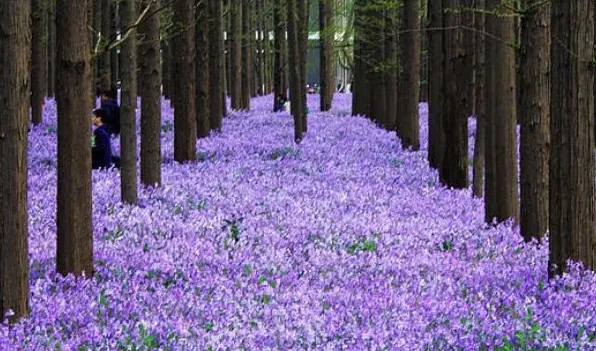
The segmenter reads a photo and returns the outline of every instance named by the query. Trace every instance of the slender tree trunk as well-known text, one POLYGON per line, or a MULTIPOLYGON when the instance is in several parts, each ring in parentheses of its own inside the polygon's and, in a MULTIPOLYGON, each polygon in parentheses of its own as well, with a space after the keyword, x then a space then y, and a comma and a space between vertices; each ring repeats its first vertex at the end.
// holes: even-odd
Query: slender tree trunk
MULTIPOLYGON (((121 25, 121 21, 118 9, 119 7, 119 1, 111 1, 110 8, 110 37, 115 36, 119 29, 121 25)), ((119 56, 117 50, 113 48, 110 52, 111 81, 113 86, 116 86, 117 82, 120 78, 119 73, 119 56)))
POLYGON ((400 62, 403 68, 401 79, 400 77, 401 97, 398 107, 398 135, 401 139, 403 148, 410 148, 413 150, 419 150, 420 146, 419 109, 419 89, 420 67, 420 21, 419 10, 420 4, 419 0, 404 0, 402 27, 402 32, 400 36, 400 62))
POLYGON ((429 137, 428 154, 430 167, 437 168, 442 164, 442 160, 444 153, 444 146, 443 115, 443 69, 444 65, 443 44, 443 34, 441 30, 434 30, 444 27, 443 20, 443 5, 441 1, 434 1, 430 0, 428 6, 429 26, 431 30, 428 32, 429 38, 429 137))
MULTIPOLYGON (((548 163, 550 139, 550 10, 550 4, 539 6, 535 9, 525 13, 521 23, 521 90, 520 100, 521 104, 520 163, 520 229, 523 237, 529 242, 533 237, 539 239, 548 231, 548 163)), ((524 0, 524 8, 535 6, 537 0, 524 0)))
POLYGON ((352 86, 353 94, 352 114, 357 115, 370 116, 371 87, 368 73, 373 69, 369 69, 370 63, 370 46, 369 37, 372 35, 369 32, 370 23, 371 19, 367 7, 369 6, 367 0, 354 0, 354 78, 352 86))
POLYGON ((46 47, 45 40, 47 28, 46 20, 45 20, 47 11, 44 0, 33 0, 31 9, 32 27, 32 44, 31 67, 31 102, 32 120, 33 124, 42 124, 42 113, 45 93, 46 91, 45 86, 46 78, 44 74, 45 70, 44 68, 46 53, 45 55, 46 47))
POLYGON ((252 57, 253 59, 252 44, 254 33, 251 27, 251 18, 253 14, 252 11, 253 4, 251 0, 243 0, 242 5, 242 68, 241 72, 242 76, 241 95, 241 108, 244 110, 250 110, 250 105, 251 89, 253 76, 252 57))
POLYGON ((86 111, 91 111, 91 102, 87 93, 91 90, 91 71, 87 19, 87 5, 85 1, 75 0, 63 0, 57 15, 57 88, 56 92, 58 119, 58 175, 57 198, 57 271, 64 275, 71 273, 77 276, 84 274, 87 279, 93 275, 93 250, 91 172, 91 150, 90 146, 91 132, 89 119, 84 117, 86 111))
POLYGON ((274 0, 274 70, 274 90, 273 105, 275 110, 276 102, 276 96, 280 94, 286 96, 288 88, 285 84, 286 62, 286 58, 287 42, 286 37, 287 25, 286 16, 284 15, 284 11, 286 4, 286 0, 274 0))
POLYGON ((303 121, 302 114, 305 112, 301 106, 300 94, 303 92, 299 85, 301 81, 300 73, 300 57, 298 39, 299 30, 298 21, 298 13, 297 0, 286 0, 287 14, 288 38, 289 53, 288 51, 290 74, 289 73, 290 89, 291 112, 294 120, 294 138, 296 143, 300 143, 303 137, 303 121))
POLYGON ((320 43, 320 80, 321 84, 320 111, 327 111, 331 109, 332 100, 335 87, 334 74, 335 72, 333 62, 334 58, 333 47, 334 47, 335 33, 333 18, 333 1, 327 0, 319 0, 319 21, 320 43))
POLYGON ((552 8, 551 75, 551 142, 549 172, 550 187, 549 192, 550 203, 549 238, 550 255, 549 260, 549 273, 551 277, 564 272, 567 268, 567 259, 582 263, 586 269, 596 270, 596 255, 594 191, 595 166, 594 161, 594 98, 593 45, 595 37, 594 32, 594 2, 589 0, 580 0, 572 1, 556 0, 551 3, 552 8))
POLYGON ((29 74, 31 54, 31 31, 30 26, 31 0, 1 0, 0 5, 0 66, 2 73, 0 77, 0 126, 2 136, 0 147, 0 263, 2 267, 0 274, 0 311, 4 317, 9 309, 15 314, 9 320, 14 323, 21 317, 26 317, 29 312, 28 212, 27 207, 27 152, 29 116, 28 94, 29 90, 29 74))
POLYGON ((398 24, 398 2, 393 0, 385 11, 385 31, 384 35, 385 41, 385 61, 387 68, 384 72, 385 74, 385 85, 386 101, 385 112, 386 118, 384 127, 389 130, 396 130, 397 118, 397 109, 398 93, 397 95, 398 78, 397 73, 399 68, 398 63, 397 22, 398 24))
POLYGON ((56 0, 48 0, 48 45, 47 49, 48 57, 47 82, 47 95, 50 97, 54 97, 55 91, 55 76, 56 62, 55 58, 56 52, 56 27, 55 23, 56 9, 56 0))
POLYGON ((111 0, 102 0, 101 9, 101 33, 102 43, 100 46, 102 52, 99 69, 100 79, 100 86, 102 90, 109 89, 112 87, 111 74, 111 69, 110 52, 106 49, 111 33, 111 0))
POLYGON ((299 67, 300 71, 299 80, 300 84, 299 87, 301 90, 299 96, 302 121, 303 132, 306 133, 308 128, 307 117, 307 112, 308 108, 307 103, 307 70, 306 66, 309 48, 308 41, 309 27, 308 29, 309 19, 309 10, 310 8, 308 0, 297 0, 298 23, 297 27, 298 31, 298 51, 299 67))
MULTIPOLYGON (((140 72, 141 88, 140 92, 141 100, 141 150, 140 155, 141 163, 141 183, 147 186, 159 186, 161 182, 161 141, 160 137, 161 127, 161 81, 159 16, 149 16, 140 24, 139 31, 141 37, 140 52, 140 72)), ((143 8, 150 4, 151 0, 142 0, 143 8)), ((152 7, 159 8, 159 0, 152 7)))
MULTIPOLYGON (((122 63, 121 67, 122 75, 121 99, 121 189, 122 201, 131 204, 136 204, 138 200, 137 183, 137 135, 136 131, 137 75, 137 64, 136 49, 137 43, 136 28, 132 30, 128 39, 123 43, 122 50, 122 63)), ((122 8, 122 21, 123 27, 128 28, 132 26, 136 20, 137 14, 137 0, 124 0, 119 4, 122 8)))
MULTIPOLYGON (((519 216, 518 178, 516 118, 515 67, 515 49, 504 43, 514 43, 515 39, 514 25, 512 16, 499 16, 489 15, 486 20, 487 31, 505 42, 497 41, 490 39, 490 53, 487 57, 487 69, 490 73, 489 85, 491 93, 486 103, 491 107, 487 110, 487 120, 491 120, 487 125, 487 136, 492 138, 491 152, 494 159, 494 172, 486 172, 487 183, 493 182, 498 190, 492 195, 496 195, 496 202, 495 213, 486 212, 489 220, 495 216, 498 222, 504 221, 511 218, 517 223, 519 216)), ((501 4, 501 0, 490 0, 492 10, 501 4)), ((488 153, 489 148, 487 143, 487 164, 489 161, 488 153)), ((489 194, 487 189, 487 201, 491 201, 489 194)))
POLYGON ((172 51, 172 45, 171 41, 167 39, 163 39, 160 44, 161 45, 162 55, 162 93, 165 99, 170 99, 173 97, 171 93, 172 87, 171 81, 172 73, 170 69, 173 58, 172 51))
MULTIPOLYGON (((174 114, 174 159, 178 162, 194 161, 196 157, 197 119, 195 115, 195 82, 194 78, 195 58, 195 0, 175 0, 173 4, 174 14, 174 22, 177 26, 176 33, 173 38, 174 66, 173 76, 176 83, 174 87, 176 100, 174 114)), ((206 7, 205 1, 201 1, 197 8, 206 7)), ((202 19, 201 24, 208 22, 202 19)))
MULTIPOLYGON (((459 76, 461 79, 463 84, 460 96, 464 99, 464 107, 466 114, 466 118, 474 114, 475 108, 475 90, 474 86, 475 82, 474 68, 474 59, 473 55, 474 51, 474 47, 475 33, 471 30, 463 30, 461 32, 462 50, 460 51, 462 68, 459 76)), ((459 0, 459 7, 465 9, 460 12, 460 24, 465 28, 473 28, 474 24, 474 16, 476 12, 472 10, 474 7, 475 0, 459 0)))
POLYGON ((231 97, 231 93, 233 84, 232 53, 233 46, 231 26, 232 20, 231 11, 232 13, 232 6, 229 4, 230 0, 225 0, 225 4, 224 11, 226 13, 225 20, 225 33, 226 61, 226 96, 231 97))
POLYGON ((231 82, 231 108, 237 110, 243 108, 242 99, 242 87, 243 83, 242 68, 242 7, 241 3, 232 1, 231 6, 231 24, 232 46, 232 74, 233 76, 231 82))
POLYGON ((485 126, 486 122, 485 101, 485 38, 483 33, 485 26, 485 16, 482 11, 485 7, 485 0, 475 0, 474 7, 477 11, 475 15, 475 25, 476 33, 474 54, 475 94, 476 131, 475 138, 473 168, 473 193, 475 197, 483 197, 484 181, 485 151, 485 126))
POLYGON ((211 21, 210 20, 209 43, 209 56, 210 88, 209 94, 210 102, 210 125, 212 129, 221 130, 222 126, 223 108, 224 103, 221 99, 225 96, 223 90, 224 74, 224 68, 222 64, 223 57, 222 26, 222 9, 220 0, 209 0, 211 21))
MULTIPOLYGON (((469 83, 464 77, 463 71, 470 68, 465 66, 464 35, 462 30, 452 29, 443 31, 444 57, 444 100, 443 129, 445 133, 445 141, 444 154, 439 171, 441 183, 448 187, 462 189, 468 187, 468 143, 466 102, 469 83)), ((453 11, 449 11, 444 14, 444 22, 447 28, 454 28, 460 26, 463 15, 453 11)), ((443 0, 443 7, 452 9, 460 7, 460 0, 443 0)))
POLYGON ((209 7, 206 1, 201 1, 197 3, 196 26, 196 83, 196 114, 198 130, 198 134, 199 138, 208 137, 210 129, 214 129, 215 125, 211 125, 210 112, 211 103, 210 100, 210 75, 214 73, 210 71, 209 48, 209 36, 210 20, 209 7))

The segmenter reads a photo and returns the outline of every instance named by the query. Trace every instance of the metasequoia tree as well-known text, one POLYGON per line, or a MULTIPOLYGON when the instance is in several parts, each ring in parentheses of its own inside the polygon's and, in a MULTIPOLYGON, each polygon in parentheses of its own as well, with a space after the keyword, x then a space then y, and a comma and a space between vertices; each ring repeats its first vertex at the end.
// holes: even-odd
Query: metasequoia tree
POLYGON ((384 37, 385 56, 384 59, 385 65, 384 74, 385 90, 386 98, 384 127, 389 130, 396 130, 397 116, 397 106, 398 96, 397 92, 398 84, 398 38, 397 33, 398 25, 398 2, 394 0, 389 1, 385 10, 384 37))
POLYGON ((57 224, 57 271, 64 275, 72 273, 77 276, 83 274, 88 278, 92 276, 93 270, 92 202, 91 193, 91 152, 90 143, 91 139, 90 118, 88 114, 92 106, 90 96, 87 92, 91 91, 91 62, 88 32, 87 2, 79 0, 62 0, 56 15, 57 47, 56 93, 58 122, 58 149, 57 224))
POLYGON ((0 71, 0 112, 0 131, 2 138, 0 145, 0 263, 0 312, 4 317, 10 309, 13 313, 11 322, 28 315, 29 295, 28 230, 27 197, 27 151, 29 116, 28 94, 29 90, 29 69, 31 50, 31 35, 30 26, 31 0, 1 0, 0 5, 0 71))
POLYGON ((242 66, 241 73, 242 77, 241 92, 241 109, 246 110, 250 110, 250 102, 252 82, 254 77, 252 64, 253 62, 253 51, 254 31, 252 30, 253 2, 252 0, 242 0, 242 57, 241 62, 242 66))
POLYGON ((222 126, 222 119, 224 114, 223 110, 225 106, 224 92, 223 88, 225 80, 224 73, 225 72, 223 62, 224 58, 223 37, 222 6, 220 0, 209 0, 209 68, 210 74, 209 78, 210 122, 211 129, 220 130, 222 126))
POLYGON ((242 71, 242 4, 238 1, 231 1, 230 6, 230 33, 231 47, 231 77, 230 81, 231 85, 230 89, 231 103, 231 109, 242 109, 242 103, 241 99, 242 91, 242 78, 243 80, 242 71))
POLYGON ((302 80, 301 75, 302 74, 300 61, 303 56, 300 52, 298 43, 299 37, 299 28, 298 23, 299 19, 298 12, 298 2, 301 0, 286 0, 287 16, 288 40, 289 75, 291 110, 294 121, 294 139, 297 144, 302 141, 304 129, 303 124, 304 119, 302 115, 306 115, 305 106, 302 106, 302 100, 300 96, 302 92, 300 85, 302 80))
MULTIPOLYGON (((287 79, 288 81, 287 74, 288 69, 287 62, 287 42, 286 38, 287 24, 285 12, 286 0, 274 0, 273 3, 274 31, 274 50, 273 87, 275 95, 282 94, 282 95, 286 96, 288 88, 287 79)), ((274 109, 276 105, 276 96, 273 97, 274 109)))
POLYGON ((442 1, 434 1, 430 0, 428 4, 429 29, 428 33, 429 39, 429 115, 428 124, 429 134, 428 157, 430 166, 437 169, 442 163, 444 152, 443 112, 442 108, 443 104, 443 63, 444 59, 443 48, 443 33, 440 29, 444 27, 443 18, 444 14, 442 1))
POLYGON ((197 3, 196 10, 196 58, 195 62, 196 86, 196 119, 198 136, 202 138, 208 136, 209 132, 213 127, 210 122, 210 76, 212 72, 209 69, 210 62, 209 61, 209 32, 210 22, 209 7, 206 1, 201 0, 197 3))
POLYGON ((474 7, 476 11, 474 15, 474 27, 475 31, 474 46, 474 75, 475 102, 474 106, 476 121, 476 127, 474 144, 473 167, 473 196, 482 198, 484 186, 485 133, 485 121, 486 121, 484 88, 485 84, 485 36, 483 32, 485 24, 484 4, 485 0, 475 0, 474 7))
POLYGON ((549 272, 551 276, 563 273, 566 269, 568 258, 580 262, 588 269, 596 270, 596 254, 594 192, 594 99, 593 47, 594 39, 594 2, 590 0, 553 0, 551 4, 552 15, 551 52, 551 120, 550 124, 551 142, 549 172, 549 247, 550 251, 549 264, 549 272))
POLYGON ((31 67, 31 119, 34 124, 38 124, 42 123, 42 109, 46 92, 46 79, 45 75, 47 62, 46 63, 47 53, 46 39, 47 29, 46 19, 47 17, 47 9, 45 4, 45 0, 33 0, 31 4, 31 12, 32 44, 31 67))

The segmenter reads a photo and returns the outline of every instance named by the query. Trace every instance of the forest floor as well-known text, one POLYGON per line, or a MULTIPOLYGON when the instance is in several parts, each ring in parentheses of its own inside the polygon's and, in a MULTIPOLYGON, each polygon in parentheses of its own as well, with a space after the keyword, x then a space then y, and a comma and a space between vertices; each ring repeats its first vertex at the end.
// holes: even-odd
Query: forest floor
POLYGON ((31 317, 14 327, 0 327, 0 350, 148 350, 292 350, 583 350, 596 349, 596 275, 575 267, 562 278, 547 282, 548 245, 524 244, 517 229, 506 224, 490 229, 483 224, 483 200, 473 199, 469 190, 455 191, 442 188, 427 161, 427 105, 421 104, 422 149, 418 152, 403 151, 395 134, 380 129, 363 117, 349 117, 351 95, 337 94, 332 112, 318 113, 318 96, 309 96, 309 130, 300 146, 293 143, 293 122, 288 113, 271 114, 272 96, 253 99, 251 113, 234 113, 224 120, 223 132, 198 142, 199 162, 181 165, 173 162, 173 113, 167 102, 163 105, 162 168, 163 187, 141 190, 138 207, 120 204, 119 171, 93 172, 94 244, 96 275, 85 281, 55 275, 56 149, 55 104, 50 100, 45 107, 45 122, 30 133, 29 173, 31 317))

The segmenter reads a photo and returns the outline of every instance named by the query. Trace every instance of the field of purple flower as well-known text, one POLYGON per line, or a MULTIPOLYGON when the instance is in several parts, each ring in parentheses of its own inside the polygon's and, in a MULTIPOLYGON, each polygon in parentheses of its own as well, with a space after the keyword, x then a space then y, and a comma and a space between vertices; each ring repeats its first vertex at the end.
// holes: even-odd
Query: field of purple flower
POLYGON ((439 187, 436 173, 426 165, 427 107, 421 104, 422 151, 404 152, 393 134, 377 128, 368 119, 349 116, 351 95, 338 94, 331 113, 318 113, 318 96, 310 96, 309 132, 298 147, 293 142, 292 118, 286 113, 271 114, 272 97, 253 99, 251 113, 234 113, 224 121, 224 132, 198 142, 200 162, 180 165, 173 162, 173 113, 166 102, 163 108, 163 187, 140 192, 140 206, 132 207, 119 203, 119 172, 93 172, 94 237, 96 274, 92 280, 78 281, 55 274, 56 151, 55 104, 47 102, 44 123, 30 133, 29 186, 31 281, 31 317, 16 326, 0 328, 0 350, 290 350, 585 350, 596 349, 596 275, 574 268, 571 273, 555 281, 547 282, 548 247, 523 243, 516 228, 505 225, 488 229, 483 223, 483 204, 467 191, 452 191, 439 187))

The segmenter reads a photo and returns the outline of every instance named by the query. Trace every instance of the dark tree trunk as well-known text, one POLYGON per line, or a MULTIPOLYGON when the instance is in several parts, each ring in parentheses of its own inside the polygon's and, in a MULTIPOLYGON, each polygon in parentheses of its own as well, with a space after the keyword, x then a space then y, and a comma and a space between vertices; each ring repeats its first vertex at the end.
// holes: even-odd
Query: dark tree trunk
POLYGON ((161 40, 162 60, 162 93, 165 99, 170 99, 174 96, 171 94, 172 86, 171 82, 172 74, 170 68, 172 65, 171 63, 173 59, 172 50, 172 45, 171 40, 165 39, 161 40))
POLYGON ((485 101, 485 37, 483 33, 485 26, 485 16, 483 12, 485 0, 475 0, 474 7, 477 11, 474 18, 476 31, 475 36, 474 59, 475 103, 476 127, 473 167, 473 193, 475 197, 483 197, 484 181, 485 151, 485 126, 486 122, 485 101))
MULTIPOLYGON (((173 73, 175 94, 176 100, 174 114, 174 159, 178 162, 195 161, 196 154, 197 123, 195 113, 195 83, 193 71, 195 66, 195 0, 175 0, 173 4, 174 14, 173 20, 177 25, 176 33, 173 38, 173 52, 174 68, 173 73)), ((201 1, 197 8, 206 7, 205 2, 201 1)), ((203 19, 199 19, 202 25, 208 23, 203 19)))
POLYGON ((594 137, 592 132, 594 127, 594 96, 593 92, 594 76, 593 68, 594 18, 594 2, 590 0, 580 0, 572 1, 556 0, 551 3, 552 9, 551 74, 551 143, 549 173, 550 186, 549 190, 550 206, 549 230, 550 240, 549 273, 551 277, 564 272, 567 267, 566 263, 568 258, 581 263, 588 269, 596 270, 596 254, 594 192, 594 137))
POLYGON ((443 46, 443 33, 440 29, 444 27, 443 20, 443 5, 441 1, 432 1, 428 1, 429 33, 429 119, 429 136, 428 155, 430 167, 437 168, 442 164, 442 160, 444 153, 445 138, 443 128, 443 69, 444 65, 443 46))
POLYGON ((232 16, 231 17, 232 8, 229 0, 225 0, 225 4, 224 11, 226 13, 225 20, 225 45, 226 51, 225 55, 226 73, 226 85, 225 92, 227 97, 231 96, 232 87, 233 83, 232 81, 233 77, 232 60, 232 51, 233 47, 232 42, 231 20, 232 16))
POLYGON ((48 0, 48 40, 47 53, 48 57, 47 76, 47 96, 54 97, 55 91, 55 76, 56 62, 55 58, 56 52, 56 26, 55 22, 56 8, 56 0, 48 0))
POLYGON ((367 18, 366 23, 366 33, 367 51, 365 52, 366 74, 370 81, 370 99, 367 103, 368 116, 380 125, 384 125, 386 122, 385 109, 386 101, 383 60, 385 56, 384 49, 384 37, 383 0, 368 1, 366 13, 367 18))
POLYGON ((107 49, 107 45, 109 41, 111 33, 111 24, 112 20, 111 13, 111 0, 102 0, 101 9, 101 33, 102 43, 100 46, 102 52, 99 69, 100 79, 100 86, 102 90, 109 89, 112 87, 111 74, 111 68, 110 53, 107 49))
MULTIPOLYGON (((439 171, 441 183, 450 188, 457 188, 462 189, 468 187, 468 146, 466 102, 469 84, 464 76, 463 71, 470 68, 465 66, 464 35, 462 30, 453 29, 443 31, 444 59, 444 84, 443 129, 445 133, 445 141, 444 154, 439 171)), ((460 25, 463 17, 460 13, 449 11, 444 14, 444 23, 447 28, 455 28, 460 25)), ((458 8, 461 0, 443 0, 443 8, 458 8)))
POLYGON ((420 146, 419 109, 419 89, 420 67, 420 18, 419 14, 420 0, 404 0, 403 11, 403 15, 401 23, 402 32, 400 35, 400 63, 402 67, 402 73, 400 80, 401 97, 398 106, 398 116, 397 125, 398 135, 401 139, 403 148, 410 148, 413 150, 419 150, 420 146))
POLYGON ((310 8, 308 0, 298 0, 297 2, 298 20, 298 49, 299 57, 298 55, 300 73, 299 77, 300 84, 299 88, 301 89, 299 96, 302 121, 303 132, 306 133, 308 128, 307 115, 308 106, 307 105, 307 71, 306 67, 308 51, 308 36, 309 32, 308 28, 309 20, 309 10, 310 8))
POLYGON ((93 276, 93 249, 91 171, 91 150, 90 146, 91 134, 90 123, 87 113, 92 109, 88 93, 91 89, 91 72, 87 17, 87 2, 78 0, 63 0, 57 15, 57 84, 56 88, 58 123, 58 175, 57 198, 57 271, 64 275, 71 273, 77 276, 84 274, 87 279, 93 276))
MULTIPOLYGON (((121 20, 118 9, 119 7, 119 1, 111 1, 110 8, 111 19, 110 22, 110 36, 113 41, 120 25, 121 20)), ((116 49, 112 49, 110 52, 110 65, 111 69, 110 71, 111 75, 111 79, 112 85, 116 86, 119 79, 119 57, 118 53, 116 49)))
MULTIPOLYGON (((130 34, 129 38, 123 43, 121 56, 122 60, 121 70, 122 76, 121 97, 121 189, 122 201, 131 204, 136 204, 138 200, 137 183, 137 138, 136 127, 137 79, 137 63, 136 50, 137 44, 136 27, 130 34)), ((123 27, 128 28, 132 26, 136 20, 137 14, 137 0, 125 0, 119 4, 122 8, 122 21, 123 27)))
POLYGON ((367 11, 368 2, 365 0, 354 0, 354 75, 352 87, 353 95, 352 114, 357 115, 370 116, 370 105, 371 97, 370 80, 368 76, 370 61, 370 44, 368 41, 371 34, 369 33, 370 21, 369 11, 367 11))
POLYGON ((242 7, 241 3, 232 1, 231 6, 231 22, 232 50, 231 54, 232 66, 231 93, 231 108, 237 110, 243 108, 242 101, 242 87, 243 81, 242 70, 242 7))
POLYGON ((263 61, 264 57, 263 52, 263 30, 262 21, 263 11, 262 6, 263 0, 255 0, 255 23, 256 35, 257 35, 255 44, 256 50, 255 57, 256 71, 256 76, 254 80, 255 90, 255 94, 259 96, 265 95, 263 93, 264 66, 263 61))
POLYGON ((209 40, 209 57, 210 85, 209 90, 210 106, 210 125, 212 129, 221 130, 223 114, 223 107, 226 101, 222 101, 225 95, 223 90, 224 80, 223 52, 222 15, 221 0, 209 0, 210 11, 209 11, 211 19, 210 23, 209 40))
POLYGON ((398 97, 397 93, 398 79, 397 73, 399 68, 398 63, 397 22, 398 24, 398 5, 397 1, 392 1, 389 6, 385 11, 385 31, 384 35, 385 41, 385 61, 387 68, 384 72, 386 101, 385 112, 386 119, 384 127, 389 130, 395 130, 397 121, 397 105, 398 97))
MULTIPOLYGON (((91 35, 93 36, 93 45, 92 50, 95 54, 95 49, 101 49, 101 45, 102 39, 101 35, 102 27, 102 5, 105 0, 88 0, 92 3, 91 10, 91 16, 93 20, 92 26, 93 30, 91 35)), ((92 59, 92 89, 95 91, 97 87, 100 87, 101 67, 101 63, 102 55, 93 55, 91 59, 92 59)), ((95 106, 95 97, 93 100, 93 106, 95 106)), ((94 95, 97 97, 97 94, 94 95)))
POLYGON ((9 309, 15 314, 9 320, 13 322, 28 315, 29 303, 28 221, 27 198, 27 152, 29 116, 29 82, 28 78, 31 53, 31 35, 30 26, 31 0, 1 0, 0 5, 0 67, 2 72, 0 79, 0 122, 2 137, 0 144, 0 261, 2 267, 0 274, 0 311, 4 317, 9 309))
POLYGON ((333 51, 335 36, 335 32, 333 18, 333 1, 327 0, 319 0, 319 21, 320 43, 320 83, 321 81, 320 108, 321 111, 327 111, 331 109, 333 94, 335 89, 334 72, 334 63, 333 65, 334 55, 333 51))
POLYGON ((42 124, 42 112, 46 90, 45 87, 46 81, 44 65, 46 64, 47 47, 45 43, 46 39, 47 27, 46 21, 47 11, 44 0, 33 0, 31 10, 32 45, 31 66, 31 118, 33 124, 42 124))
MULTIPOLYGON (((160 137, 161 127, 161 97, 160 40, 160 31, 159 16, 149 16, 141 23, 139 30, 141 41, 139 52, 141 89, 140 91, 141 101, 141 149, 140 153, 141 169, 140 173, 141 183, 147 186, 159 186, 161 182, 161 141, 160 137)), ((152 0, 142 0, 144 9, 152 0)), ((159 0, 152 7, 159 8, 159 0)))
POLYGON ((287 24, 285 13, 286 0, 274 0, 274 61, 274 95, 273 100, 275 109, 276 100, 276 96, 280 94, 286 96, 288 88, 285 84, 286 80, 285 77, 287 70, 286 58, 287 42, 286 38, 287 24))
POLYGON ((212 72, 210 72, 209 51, 209 38, 210 18, 208 5, 206 1, 201 1, 197 3, 196 24, 196 88, 196 113, 198 137, 203 138, 208 136, 210 130, 215 128, 211 125, 210 114, 210 76, 212 72))
MULTIPOLYGON (((489 107, 487 111, 487 127, 486 134, 488 142, 486 148, 486 161, 487 165, 486 182, 494 186, 495 192, 489 193, 487 184, 486 202, 494 202, 497 206, 491 207, 495 212, 486 211, 487 219, 492 220, 493 216, 499 223, 511 218, 518 223, 519 211, 517 151, 515 73, 515 54, 514 49, 505 43, 514 43, 515 37, 513 18, 509 16, 502 16, 488 15, 486 21, 487 31, 501 40, 488 39, 490 46, 486 60, 489 78, 488 83, 490 92, 486 102, 489 107), (489 197, 495 195, 496 202, 489 197)), ((488 9, 494 9, 501 4, 501 0, 490 0, 491 5, 488 9)))
POLYGON ((254 34, 251 27, 251 22, 253 2, 252 0, 244 0, 242 4, 242 67, 241 72, 242 76, 241 93, 241 108, 246 111, 250 110, 250 102, 253 73, 253 64, 252 57, 253 59, 252 45, 254 34))
POLYGON ((303 131, 304 129, 302 124, 304 120, 302 116, 305 112, 301 106, 301 102, 300 95, 303 91, 300 87, 301 77, 300 64, 299 62, 300 58, 298 38, 299 34, 298 15, 298 9, 297 4, 298 0, 286 0, 287 14, 288 40, 289 52, 288 50, 289 66, 290 70, 289 74, 290 90, 291 111, 294 121, 294 138, 296 143, 300 143, 303 137, 303 131))
MULTIPOLYGON (((466 114, 466 118, 474 114, 475 108, 475 90, 474 86, 475 82, 474 68, 474 59, 473 54, 474 52, 475 34, 472 30, 466 29, 461 31, 462 50, 460 51, 462 68, 459 76, 461 79, 463 84, 461 88, 462 90, 460 94, 464 100, 464 107, 466 114)), ((473 9, 475 0, 459 0, 459 7, 464 9, 466 9, 460 12, 460 22, 462 27, 467 28, 473 28, 474 24, 474 16, 476 13, 473 9)))
MULTIPOLYGON (((534 238, 540 239, 548 229, 548 164, 550 137, 550 4, 545 4, 525 13, 521 23, 521 65, 520 120, 521 124, 520 143, 520 231, 527 242, 534 238)), ((535 5, 536 0, 524 0, 523 8, 529 8, 535 5)))

